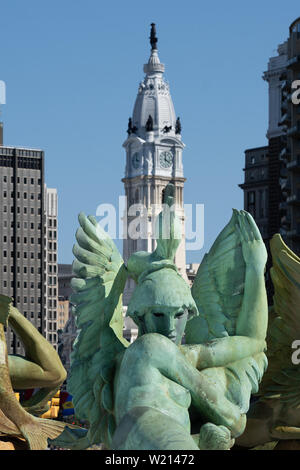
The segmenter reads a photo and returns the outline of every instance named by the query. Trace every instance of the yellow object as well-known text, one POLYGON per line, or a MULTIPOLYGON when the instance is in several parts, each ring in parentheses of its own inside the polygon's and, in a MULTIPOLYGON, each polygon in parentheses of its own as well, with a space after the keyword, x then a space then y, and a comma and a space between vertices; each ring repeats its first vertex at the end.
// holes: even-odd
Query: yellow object
POLYGON ((59 389, 56 393, 48 403, 49 409, 48 411, 41 416, 41 418, 52 419, 57 418, 59 413, 60 392, 60 390, 59 389))

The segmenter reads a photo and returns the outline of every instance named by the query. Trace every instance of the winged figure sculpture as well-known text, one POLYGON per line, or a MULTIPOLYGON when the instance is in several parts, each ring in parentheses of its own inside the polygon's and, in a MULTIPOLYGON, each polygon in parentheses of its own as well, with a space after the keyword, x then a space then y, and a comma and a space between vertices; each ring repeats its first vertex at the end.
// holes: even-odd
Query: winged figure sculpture
POLYGON ((172 187, 168 186, 164 196, 164 208, 159 216, 157 226, 157 247, 153 253, 139 252, 133 254, 126 265, 113 242, 92 217, 81 213, 73 252, 75 256, 73 271, 76 276, 72 281, 74 311, 79 332, 72 353, 68 391, 72 394, 76 415, 89 422, 89 429, 79 432, 66 429, 58 439, 59 445, 75 449, 85 448, 101 442, 109 449, 230 449, 236 438, 244 432, 251 394, 257 391, 267 364, 265 353, 268 310, 264 279, 264 270, 267 257, 266 250, 254 220, 247 212, 234 210, 230 221, 220 234, 200 266, 192 289, 180 275, 174 263, 175 253, 181 241, 180 223, 175 214, 172 187), (126 312, 138 326, 138 338, 130 345, 123 337, 122 295, 128 276, 135 280, 136 286, 126 312), (169 236, 164 236, 165 224, 169 224, 169 236))

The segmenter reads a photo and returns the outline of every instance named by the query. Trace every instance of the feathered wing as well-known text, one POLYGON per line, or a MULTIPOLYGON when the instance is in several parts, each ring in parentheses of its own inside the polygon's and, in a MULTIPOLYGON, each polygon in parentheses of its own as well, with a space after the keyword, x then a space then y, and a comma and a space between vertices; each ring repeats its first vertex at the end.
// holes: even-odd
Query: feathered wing
POLYGON ((292 356, 294 351, 291 346, 295 340, 300 340, 300 259, 285 244, 279 234, 275 234, 270 243, 273 265, 271 269, 271 275, 275 293, 273 298, 274 302, 273 308, 270 314, 270 320, 267 335, 267 343, 268 347, 267 354, 269 365, 258 393, 264 398, 276 398, 292 407, 296 407, 300 405, 300 366, 292 363, 292 356))
MULTIPOLYGON (((205 255, 200 265, 192 287, 192 294, 198 307, 199 315, 188 322, 186 329, 186 344, 199 344, 230 336, 235 336, 237 320, 243 304, 246 269, 246 265, 243 254, 240 235, 236 227, 240 217, 244 217, 242 211, 233 210, 233 214, 230 221, 221 232, 215 241, 208 254, 205 255)), ((256 393, 267 363, 264 353, 237 361, 224 367, 205 369, 203 373, 224 383, 224 392, 229 399, 238 405, 244 414, 248 409, 251 393, 256 393)), ((255 224, 253 218, 251 223, 255 224)))
POLYGON ((71 358, 71 368, 67 388, 72 395, 76 415, 81 419, 88 421, 90 425, 86 441, 90 444, 104 443, 109 448, 115 425, 113 403, 113 383, 116 358, 129 344, 122 336, 123 325, 122 304, 122 295, 127 277, 127 271, 120 254, 112 240, 101 228, 92 216, 86 217, 82 212, 79 216, 80 227, 75 234, 77 242, 72 250, 76 258, 73 264, 73 272, 77 277, 72 280, 72 287, 75 293, 71 296, 71 301, 74 305, 74 312, 79 331, 73 347, 71 358))

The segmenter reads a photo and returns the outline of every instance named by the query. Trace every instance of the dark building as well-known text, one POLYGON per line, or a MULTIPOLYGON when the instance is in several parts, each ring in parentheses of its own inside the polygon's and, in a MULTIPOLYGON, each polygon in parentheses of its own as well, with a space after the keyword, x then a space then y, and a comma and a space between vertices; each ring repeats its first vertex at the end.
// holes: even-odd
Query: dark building
POLYGON ((72 293, 73 292, 71 286, 71 280, 74 276, 72 270, 72 265, 70 264, 58 264, 58 283, 59 297, 63 300, 69 300, 72 293))
MULTIPOLYGON (((55 332, 55 320, 57 304, 56 280, 56 216, 53 210, 53 204, 49 203, 49 195, 57 190, 48 190, 44 182, 44 154, 42 150, 4 146, 2 138, 4 133, 0 132, 0 275, 0 292, 13 298, 14 304, 23 315, 31 321, 40 332, 56 346, 56 333, 48 337, 48 330, 55 332), (55 225, 55 236, 50 243, 47 230, 50 223, 55 225)), ((23 346, 9 327, 7 334, 8 353, 23 354, 23 346)))
POLYGON ((282 166, 284 173, 281 180, 281 185, 283 196, 283 200, 281 212, 281 232, 290 248, 300 256, 300 105, 293 101, 293 95, 295 88, 299 88, 300 81, 298 84, 295 82, 300 80, 300 17, 290 25, 288 44, 288 57, 287 66, 282 78, 284 79, 281 89, 281 115, 280 124, 283 130, 285 138, 283 147, 281 153, 282 166))
POLYGON ((245 165, 244 169, 245 173, 245 182, 239 186, 244 190, 244 208, 252 215, 256 222, 264 240, 268 240, 269 236, 268 217, 269 195, 269 164, 268 153, 269 147, 267 146, 245 150, 245 165))
MULTIPOLYGON (((39 150, 17 148, 0 146, 0 204, 1 208, 0 215, 1 239, 0 262, 0 279, 1 293, 13 297, 15 306, 37 327, 40 332, 44 333, 43 315, 45 311, 44 261, 44 240, 45 224, 43 203, 44 199, 44 153, 39 150)), ((9 328, 7 335, 7 341, 9 352, 17 353, 21 352, 21 345, 9 328)))

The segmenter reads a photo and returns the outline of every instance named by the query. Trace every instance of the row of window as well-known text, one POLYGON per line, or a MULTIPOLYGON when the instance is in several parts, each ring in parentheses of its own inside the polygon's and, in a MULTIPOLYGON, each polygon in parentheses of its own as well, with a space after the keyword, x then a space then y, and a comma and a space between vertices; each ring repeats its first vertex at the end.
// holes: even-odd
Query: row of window
MULTIPOLYGON (((3 237, 3 242, 7 244, 8 238, 5 234, 3 237)), ((35 244, 35 240, 34 237, 30 237, 30 242, 31 244, 35 244)), ((23 239, 23 243, 26 244, 27 244, 28 240, 29 240, 28 237, 24 237, 23 239)), ((15 237, 11 236, 13 237, 10 237, 10 241, 13 243, 15 241, 15 237)), ((21 239, 18 235, 17 239, 17 243, 21 243, 21 239)), ((41 238, 38 238, 38 244, 41 244, 41 238)), ((55 244, 56 246, 56 243, 55 244)))
MULTIPOLYGON (((30 237, 30 243, 28 237, 24 237, 23 239, 23 243, 26 244, 28 243, 33 244, 41 244, 41 238, 38 238, 37 241, 34 237, 30 237)), ((14 243, 15 239, 15 237, 10 237, 11 244, 12 243, 14 243)), ((3 236, 3 241, 6 242, 7 242, 7 236, 3 236)), ((17 237, 17 243, 21 243, 21 241, 20 237, 17 237)), ((10 255, 13 256, 13 255, 14 254, 10 255)))
MULTIPOLYGON (((25 205, 23 208, 23 213, 25 214, 29 213, 27 210, 28 209, 25 205)), ((30 208, 30 213, 32 215, 36 214, 35 213, 34 207, 30 208)), ((7 207, 5 204, 3 207, 3 212, 6 213, 7 213, 7 207)), ((15 207, 13 206, 11 206, 10 211, 12 214, 15 210, 15 207)), ((17 206, 17 212, 19 215, 21 211, 20 206, 17 206)), ((41 215, 41 208, 39 208, 38 211, 38 215, 41 215)))
POLYGON ((55 229, 54 231, 50 230, 48 232, 48 237, 50 238, 54 238, 55 240, 57 236, 57 232, 55 229))
POLYGON ((57 289, 55 288, 48 288, 48 295, 51 296, 56 296, 57 294, 57 289))
POLYGON ((55 334, 49 334, 47 339, 48 339, 49 342, 54 342, 54 344, 57 340, 57 335, 55 334))
MULTIPOLYGON (((23 286, 24 290, 25 289, 29 287, 31 288, 29 289, 34 289, 35 287, 35 286, 34 282, 30 282, 24 281, 23 286)), ((7 287, 8 285, 8 281, 4 280, 3 283, 3 287, 7 287)), ((17 281, 17 288, 20 288, 21 286, 21 282, 19 281, 17 281)), ((10 283, 10 287, 13 288, 14 288, 14 281, 11 281, 10 283)), ((41 287, 41 283, 40 281, 37 285, 40 290, 41 287)))
POLYGON ((57 319, 57 315, 56 312, 51 312, 51 310, 48 314, 48 319, 51 320, 55 320, 57 319))
POLYGON ((266 157, 266 154, 261 154, 259 158, 259 156, 251 156, 249 159, 249 161, 252 165, 259 161, 259 160, 264 161, 266 157))
MULTIPOLYGON (((27 229, 29 225, 27 221, 24 221, 23 225, 24 229, 27 229)), ((8 222, 9 221, 5 220, 3 222, 3 227, 6 228, 8 227, 8 222)), ((30 224, 30 229, 35 229, 35 224, 36 223, 32 222, 30 224)), ((11 221, 10 226, 12 228, 14 228, 15 223, 13 222, 15 221, 11 221)), ((17 223, 17 228, 21 228, 21 223, 19 220, 17 223)), ((38 230, 42 229, 41 228, 41 223, 38 223, 37 226, 38 230)))
MULTIPOLYGON (((23 177, 23 183, 25 184, 29 183, 33 185, 35 182, 34 178, 23 177)), ((10 178, 6 175, 4 175, 3 178, 3 182, 6 183, 8 182, 8 178, 10 178)), ((13 183, 15 182, 15 178, 12 176, 10 179, 11 183, 13 183)), ((21 183, 21 178, 19 177, 17 177, 17 183, 21 183)), ((41 181, 40 177, 37 181, 37 182, 40 186, 41 183, 41 181)))
POLYGON ((48 225, 49 227, 53 227, 56 228, 57 226, 57 220, 55 219, 49 218, 48 221, 48 225))
MULTIPOLYGON (((28 193, 26 192, 25 191, 21 197, 21 192, 17 192, 17 197, 19 200, 22 196, 23 199, 27 199, 28 193)), ((35 199, 36 193, 30 193, 30 199, 33 200, 35 199)), ((8 197, 8 191, 3 191, 3 197, 6 198, 8 197)), ((10 197, 13 198, 14 198, 15 194, 13 191, 11 192, 10 193, 10 197)), ((37 199, 40 200, 41 200, 41 193, 38 193, 37 195, 37 199)))
MULTIPOLYGON (((34 267, 30 267, 30 271, 29 268, 26 266, 24 266, 23 269, 24 274, 30 273, 33 274, 35 273, 35 271, 34 267)), ((41 274, 41 268, 39 267, 37 271, 38 274, 41 274)), ((17 273, 20 273, 20 266, 17 266, 17 273)), ((7 253, 5 250, 5 253, 4 257, 7 257, 7 253)))
POLYGON ((48 273, 56 273, 57 271, 57 265, 48 265, 48 273))

